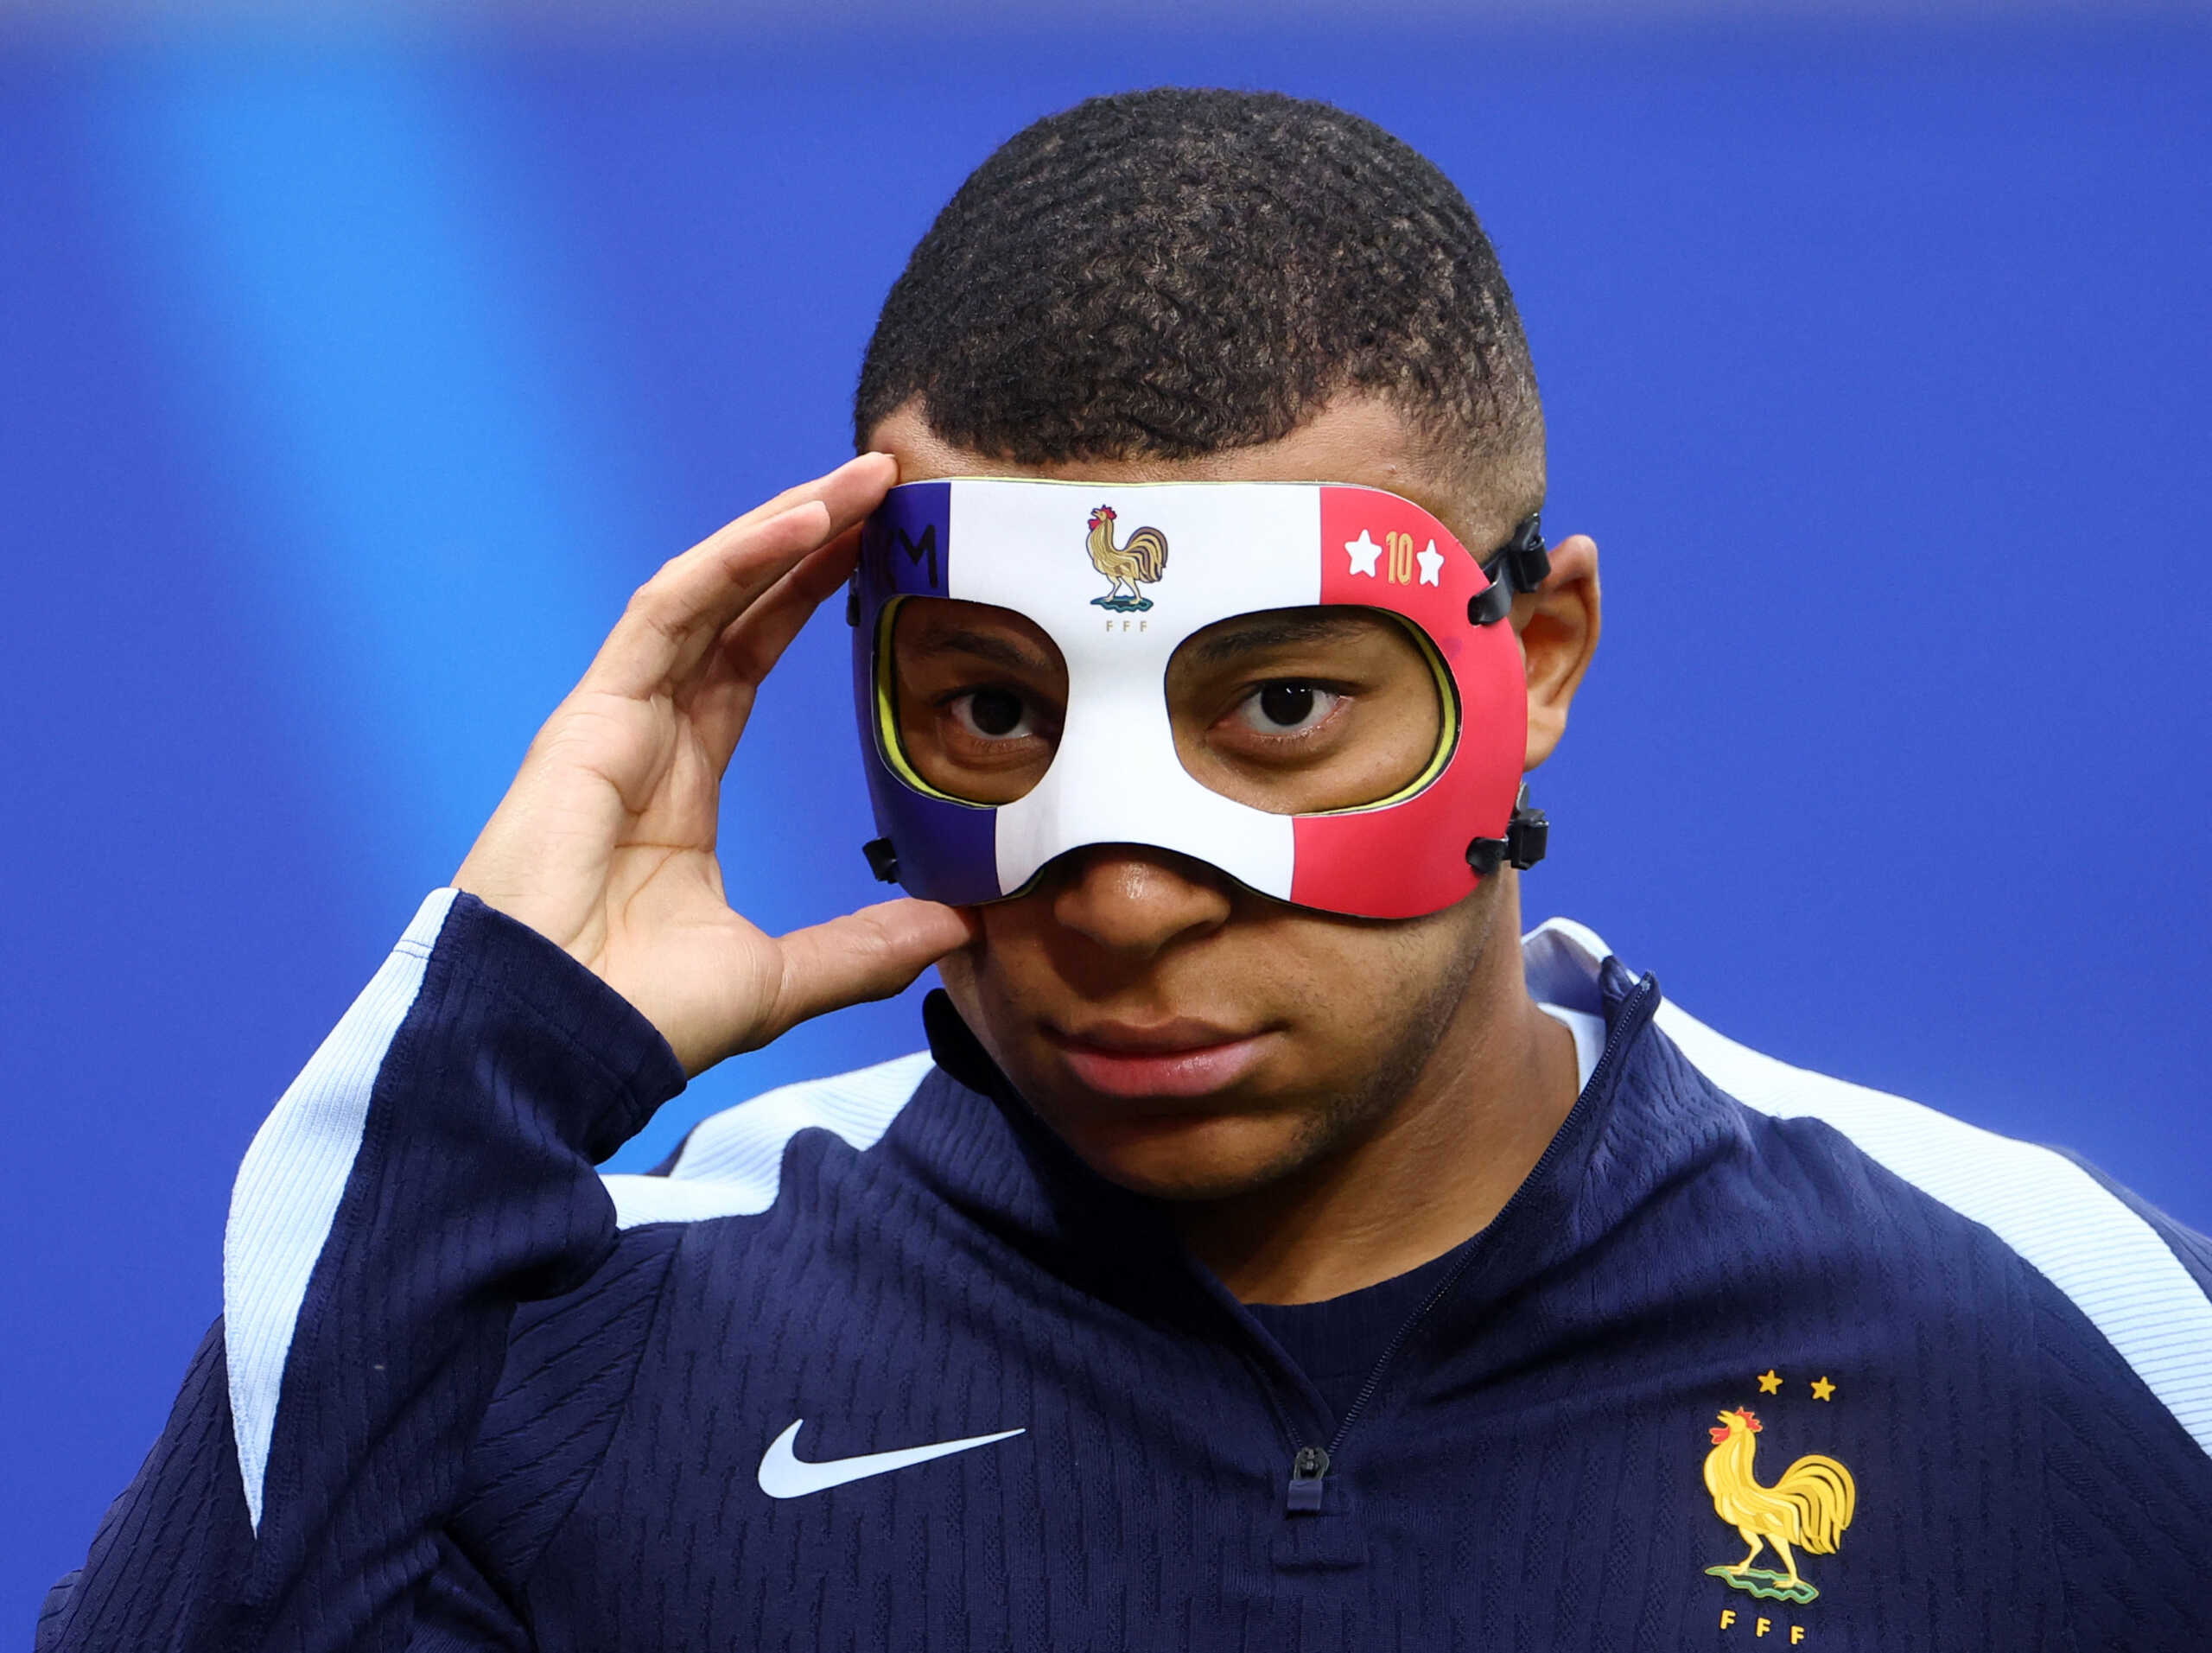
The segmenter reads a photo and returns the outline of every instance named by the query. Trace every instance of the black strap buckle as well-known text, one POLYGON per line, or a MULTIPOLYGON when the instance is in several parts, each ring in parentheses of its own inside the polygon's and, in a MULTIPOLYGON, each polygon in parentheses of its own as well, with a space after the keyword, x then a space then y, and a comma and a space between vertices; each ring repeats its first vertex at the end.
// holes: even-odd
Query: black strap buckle
POLYGON ((1541 512, 1532 512, 1517 525, 1507 543, 1479 564, 1491 584, 1469 602, 1469 622, 1479 626, 1491 625, 1507 615, 1515 594, 1536 591, 1551 569, 1548 550, 1541 531, 1541 512))
POLYGON ((1465 853, 1467 861, 1478 877, 1492 876, 1502 863, 1523 871, 1542 860, 1548 849, 1548 821, 1544 811, 1529 804, 1525 785, 1522 791, 1503 838, 1476 838, 1471 842, 1465 853))

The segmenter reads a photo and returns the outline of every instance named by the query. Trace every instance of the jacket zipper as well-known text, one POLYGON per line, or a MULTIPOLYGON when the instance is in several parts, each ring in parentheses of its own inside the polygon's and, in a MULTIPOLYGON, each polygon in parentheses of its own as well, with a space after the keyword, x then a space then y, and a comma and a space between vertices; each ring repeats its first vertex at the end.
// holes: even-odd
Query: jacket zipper
MULTIPOLYGON (((1289 1513, 1316 1513, 1322 1510, 1325 1479, 1337 1460, 1350 1432, 1375 1395, 1389 1364, 1416 1329, 1457 1283, 1478 1255, 1479 1239, 1462 1256, 1397 1332, 1370 1371, 1325 1447, 1312 1445, 1299 1446, 1293 1456, 1286 1508, 1289 1513)), ((1653 1013, 1658 995, 1656 979, 1646 974, 1621 1008, 1584 1093, 1593 1095, 1610 1075, 1619 1050, 1637 1034, 1653 1013)), ((1523 1183, 1523 1189, 1535 1182, 1552 1160, 1560 1139, 1556 1135, 1523 1183)), ((1520 1200, 1518 1189, 1493 1222, 1492 1229, 1520 1200)))

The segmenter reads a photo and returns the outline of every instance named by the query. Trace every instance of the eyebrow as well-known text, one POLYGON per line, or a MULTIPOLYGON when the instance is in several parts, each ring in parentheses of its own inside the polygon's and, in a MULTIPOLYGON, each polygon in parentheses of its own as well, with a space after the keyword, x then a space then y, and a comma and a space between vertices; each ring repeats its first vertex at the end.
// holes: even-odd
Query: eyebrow
POLYGON ((1046 675, 1056 670, 1052 663, 1004 635, 959 628, 930 626, 913 640, 918 652, 930 653, 959 653, 975 657, 1016 671, 1046 675))
POLYGON ((1271 615, 1205 637, 1195 647, 1198 658, 1208 664, 1221 664, 1245 654, 1271 648, 1343 640, 1367 631, 1375 622, 1363 616, 1308 613, 1271 615))

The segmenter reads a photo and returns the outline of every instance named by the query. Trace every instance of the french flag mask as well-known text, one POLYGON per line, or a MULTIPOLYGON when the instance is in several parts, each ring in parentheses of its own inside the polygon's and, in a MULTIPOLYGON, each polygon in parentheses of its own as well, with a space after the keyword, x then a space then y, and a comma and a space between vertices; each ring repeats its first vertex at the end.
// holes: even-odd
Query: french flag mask
POLYGON ((1091 844, 1139 844, 1198 859, 1264 896, 1332 913, 1389 919, 1427 915, 1459 901, 1502 864, 1528 867, 1542 855, 1547 824, 1521 788, 1528 713, 1522 657, 1506 619, 1513 594, 1541 582, 1549 566, 1535 516, 1482 562, 1421 506, 1381 489, 1318 483, 1137 484, 962 478, 897 486, 865 525, 849 604, 861 741, 879 838, 866 847, 876 874, 919 897, 961 906, 1020 895, 1056 857, 1091 844))

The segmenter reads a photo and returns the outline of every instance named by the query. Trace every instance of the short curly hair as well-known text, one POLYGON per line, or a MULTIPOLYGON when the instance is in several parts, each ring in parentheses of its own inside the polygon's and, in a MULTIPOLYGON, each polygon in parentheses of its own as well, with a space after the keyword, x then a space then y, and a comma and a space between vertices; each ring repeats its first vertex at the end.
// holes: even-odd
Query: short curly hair
POLYGON ((1168 87, 1093 99, 1028 126, 982 162, 936 219, 886 300, 861 367, 854 410, 856 441, 911 400, 944 440, 1018 463, 1143 457, 1184 458, 1282 438, 1345 390, 1378 394, 1421 432, 1446 479, 1491 491, 1516 515, 1541 503, 1544 461, 1541 406, 1518 312, 1491 245, 1467 200, 1431 162, 1372 123, 1326 104, 1268 93, 1168 87))

